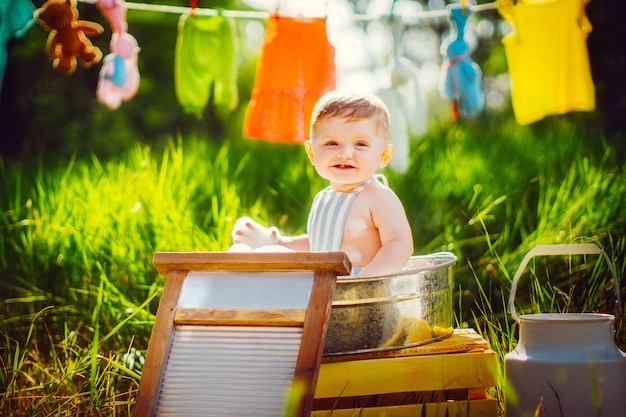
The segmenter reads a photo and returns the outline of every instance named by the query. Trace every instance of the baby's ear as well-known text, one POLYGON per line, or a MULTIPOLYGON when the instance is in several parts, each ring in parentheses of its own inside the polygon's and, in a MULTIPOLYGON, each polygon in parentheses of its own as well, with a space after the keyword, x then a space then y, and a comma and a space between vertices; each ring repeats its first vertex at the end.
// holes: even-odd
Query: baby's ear
POLYGON ((305 150, 309 159, 312 162, 310 163, 314 163, 314 159, 313 146, 311 140, 308 140, 304 142, 304 144, 305 150))
POLYGON ((389 162, 390 161, 394 151, 394 147, 392 144, 388 144, 386 148, 384 150, 381 156, 381 160, 379 166, 380 168, 384 168, 389 162))

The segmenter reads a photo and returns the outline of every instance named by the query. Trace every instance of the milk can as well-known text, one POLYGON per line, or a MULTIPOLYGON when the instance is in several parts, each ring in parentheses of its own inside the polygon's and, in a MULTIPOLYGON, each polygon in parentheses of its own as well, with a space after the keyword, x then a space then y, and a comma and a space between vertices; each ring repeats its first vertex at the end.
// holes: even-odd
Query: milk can
POLYGON ((621 303, 618 278, 606 253, 595 244, 567 244, 563 245, 539 245, 526 254, 513 279, 508 305, 509 313, 519 325, 519 342, 515 349, 504 356, 505 394, 505 417, 609 417, 626 416, 626 354, 617 348, 613 340, 615 316, 610 314, 589 313, 541 314, 527 314, 520 316, 516 315, 515 298, 517 283, 528 261, 534 256, 603 254, 615 282, 617 312, 621 314, 621 303))

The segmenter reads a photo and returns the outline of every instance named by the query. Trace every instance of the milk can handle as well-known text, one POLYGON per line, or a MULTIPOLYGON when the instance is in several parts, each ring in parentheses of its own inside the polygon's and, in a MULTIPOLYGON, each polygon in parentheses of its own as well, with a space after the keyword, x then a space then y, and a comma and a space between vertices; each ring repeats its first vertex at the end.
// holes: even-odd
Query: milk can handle
POLYGON ((543 245, 538 245, 533 248, 526 254, 513 278, 508 304, 508 310, 514 320, 519 323, 519 318, 516 311, 515 304, 515 297, 518 282, 527 264, 532 257, 537 256, 581 255, 588 254, 602 254, 613 276, 617 303, 617 308, 618 314, 621 314, 621 297, 619 289, 619 281, 617 275, 609 258, 602 248, 597 245, 592 243, 586 244, 565 244, 543 245))

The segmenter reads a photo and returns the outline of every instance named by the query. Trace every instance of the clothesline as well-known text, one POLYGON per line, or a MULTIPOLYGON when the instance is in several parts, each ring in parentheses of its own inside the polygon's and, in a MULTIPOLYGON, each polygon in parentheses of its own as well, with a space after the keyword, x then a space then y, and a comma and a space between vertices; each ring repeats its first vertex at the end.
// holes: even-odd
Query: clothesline
MULTIPOLYGON (((270 12, 256 11, 232 10, 213 8, 194 8, 182 6, 178 6, 155 4, 149 4, 126 1, 125 5, 128 10, 150 11, 164 13, 181 14, 194 13, 198 15, 211 16, 221 15, 227 17, 249 19, 265 19, 269 17, 270 12)), ((439 10, 431 10, 405 14, 394 17, 410 21, 432 18, 445 17, 449 16, 450 11, 444 8, 439 10)), ((499 0, 491 2, 477 5, 469 5, 468 7, 472 13, 485 11, 494 9, 499 0)), ((390 16, 366 14, 355 14, 352 19, 361 21, 378 20, 390 16)), ((95 3, 95 0, 78 0, 87 3, 95 3)))

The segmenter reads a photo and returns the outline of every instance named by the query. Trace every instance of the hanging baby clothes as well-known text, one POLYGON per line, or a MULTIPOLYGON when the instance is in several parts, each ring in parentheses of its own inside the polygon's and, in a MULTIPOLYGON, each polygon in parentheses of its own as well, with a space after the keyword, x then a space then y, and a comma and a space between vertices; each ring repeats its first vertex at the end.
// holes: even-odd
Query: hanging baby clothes
POLYGON ((121 33, 113 32, 110 43, 111 52, 105 56, 102 67, 99 74, 99 78, 96 90, 97 100, 113 110, 119 108, 123 101, 127 101, 134 97, 138 90, 140 82, 140 76, 137 63, 140 49, 136 40, 133 36, 126 32, 121 33))
POLYGON ((237 84, 238 72, 237 56, 238 46, 234 33, 235 24, 232 18, 220 15, 214 16, 192 14, 183 14, 179 20, 177 41, 175 52, 175 90, 179 103, 187 113, 199 115, 207 105, 212 90, 213 93, 213 103, 230 111, 234 110, 238 104, 238 88, 237 84))
POLYGON ((96 0, 96 6, 108 21, 111 26, 112 32, 118 34, 127 32, 126 13, 126 6, 124 0, 96 0))
POLYGON ((468 18, 471 12, 469 8, 455 5, 449 6, 450 14, 458 35, 449 42, 444 42, 441 47, 444 60, 441 68, 440 91, 443 97, 450 100, 452 105, 452 119, 456 120, 458 116, 473 117, 480 113, 484 106, 484 100, 482 88, 482 73, 478 65, 470 59, 467 44, 464 39, 464 29, 468 18))
POLYGON ((511 82, 512 105, 518 124, 528 124, 539 120, 549 115, 565 113, 571 111, 591 111, 595 109, 595 90, 591 75, 586 44, 587 35, 593 29, 586 16, 584 8, 589 0, 575 0, 517 1, 514 6, 511 0, 497 3, 499 13, 514 26, 514 31, 503 38, 511 82))
POLYGON ((35 7, 30 0, 0 0, 0 93, 7 59, 6 52, 6 44, 12 38, 18 38, 22 37, 35 21, 33 15, 35 7))
POLYGON ((392 19, 390 23, 394 48, 394 55, 390 75, 391 86, 377 89, 376 94, 385 104, 388 108, 391 116, 389 131, 390 141, 394 146, 394 155, 389 164, 389 168, 395 172, 403 174, 408 171, 409 163, 410 136, 420 137, 425 133, 427 125, 427 112, 421 94, 418 78, 418 71, 411 61, 401 56, 401 37, 404 23, 399 19, 392 19))
POLYGON ((257 66, 255 82, 250 102, 245 115, 243 131, 245 137, 276 142, 301 143, 308 139, 311 112, 317 100, 325 93, 334 89, 336 85, 334 57, 335 49, 328 41, 326 31, 326 20, 322 18, 296 18, 271 15, 268 20, 264 39, 257 66))
POLYGON ((111 27, 112 35, 110 42, 110 53, 104 57, 102 67, 100 71, 96 92, 97 100, 113 110, 119 108, 122 102, 132 99, 138 91, 140 80, 138 65, 138 55, 140 51, 137 40, 127 32, 126 11, 126 4, 124 0, 98 0, 96 4, 98 8, 108 21, 111 27))

